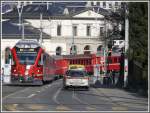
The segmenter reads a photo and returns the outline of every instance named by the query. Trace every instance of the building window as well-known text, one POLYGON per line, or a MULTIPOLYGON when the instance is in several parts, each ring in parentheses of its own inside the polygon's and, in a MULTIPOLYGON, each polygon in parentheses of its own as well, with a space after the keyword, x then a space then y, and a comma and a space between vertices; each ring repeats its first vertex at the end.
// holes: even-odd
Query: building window
POLYGON ((58 25, 57 28, 57 36, 61 36, 61 25, 58 25))
POLYGON ((102 51, 102 47, 104 46, 100 45, 99 45, 97 49, 97 53, 101 53, 102 51))
POLYGON ((104 27, 100 27, 100 36, 104 36, 104 27))
POLYGON ((118 7, 118 2, 115 2, 115 7, 118 7))
POLYGON ((73 26, 73 36, 77 36, 77 26, 73 26))
POLYGON ((103 2, 103 8, 106 8, 106 2, 103 2))
POLYGON ((70 54, 74 55, 77 54, 77 47, 78 46, 74 45, 70 48, 70 54))
POLYGON ((109 7, 110 8, 112 8, 112 4, 110 2, 109 7))
POLYGON ((97 6, 100 6, 100 2, 97 2, 97 6))
POLYGON ((61 55, 62 50, 61 47, 57 47, 56 50, 56 55, 61 55))
POLYGON ((91 26, 88 25, 87 28, 87 34, 86 32, 87 36, 91 36, 91 26))
POLYGON ((87 44, 84 48, 84 54, 90 54, 91 52, 89 44, 88 46, 87 44))

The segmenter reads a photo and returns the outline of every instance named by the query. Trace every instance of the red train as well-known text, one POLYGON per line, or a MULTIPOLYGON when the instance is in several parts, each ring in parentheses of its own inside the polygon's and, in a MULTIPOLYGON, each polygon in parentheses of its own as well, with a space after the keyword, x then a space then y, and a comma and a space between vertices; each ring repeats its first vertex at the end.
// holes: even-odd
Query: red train
MULTIPOLYGON (((64 58, 67 62, 68 60, 68 64, 78 64, 85 65, 86 71, 89 73, 93 73, 93 70, 94 66, 98 64, 101 71, 102 69, 103 71, 104 65, 104 60, 103 56, 98 55, 94 54, 90 54, 88 55, 68 55, 64 56, 64 58)), ((122 57, 118 56, 109 56, 106 58, 107 60, 106 66, 107 70, 111 70, 118 71, 120 70, 120 58, 122 57)))
POLYGON ((12 58, 11 77, 11 81, 12 83, 21 84, 25 83, 26 84, 33 84, 42 85, 44 81, 49 81, 54 79, 60 75, 65 73, 65 70, 67 70, 67 68, 66 66, 64 67, 61 65, 67 65, 67 61, 63 60, 62 56, 56 59, 56 57, 53 57, 46 53, 42 46, 37 43, 36 41, 30 40, 21 40, 13 47, 11 51, 12 53, 12 58))
MULTIPOLYGON (((12 56, 11 75, 11 81, 12 83, 21 84, 25 83, 26 84, 34 84, 41 85, 46 81, 54 80, 55 78, 59 76, 63 76, 67 70, 69 65, 72 64, 78 64, 85 65, 86 71, 89 73, 93 73, 93 69, 95 65, 99 64, 99 67, 101 71, 104 67, 103 56, 93 54, 85 55, 68 55, 58 56, 54 56, 47 54, 43 48, 37 41, 31 40, 20 40, 11 50, 12 56)), ((107 66, 106 64, 107 70, 116 70, 116 71, 120 70, 120 56, 111 56, 107 57, 107 66)))

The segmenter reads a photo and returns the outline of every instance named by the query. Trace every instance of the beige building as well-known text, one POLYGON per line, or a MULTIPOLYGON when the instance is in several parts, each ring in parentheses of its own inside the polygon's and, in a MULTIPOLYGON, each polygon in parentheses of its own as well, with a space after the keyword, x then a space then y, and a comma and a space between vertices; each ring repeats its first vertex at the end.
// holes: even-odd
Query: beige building
POLYGON ((3 14, 2 33, 2 43, 1 47, 2 53, 2 62, 4 62, 5 56, 5 52, 6 48, 12 48, 16 43, 16 42, 22 38, 29 39, 40 40, 41 38, 41 31, 42 33, 42 39, 43 39, 41 44, 45 47, 46 51, 51 55, 56 55, 77 54, 96 53, 100 51, 104 45, 105 36, 106 32, 114 30, 113 29, 115 24, 117 24, 118 23, 113 23, 107 18, 111 15, 110 11, 104 9, 99 7, 93 7, 89 6, 86 2, 85 6, 77 6, 76 4, 71 7, 70 5, 62 6, 58 3, 52 3, 48 5, 50 6, 45 5, 41 5, 41 6, 34 4, 27 5, 23 7, 22 13, 23 23, 24 27, 19 27, 18 14, 19 16, 18 12, 21 11, 21 5, 19 10, 15 6, 13 10, 13 11, 3 14), (74 48, 74 51, 72 51, 72 48, 74 48))

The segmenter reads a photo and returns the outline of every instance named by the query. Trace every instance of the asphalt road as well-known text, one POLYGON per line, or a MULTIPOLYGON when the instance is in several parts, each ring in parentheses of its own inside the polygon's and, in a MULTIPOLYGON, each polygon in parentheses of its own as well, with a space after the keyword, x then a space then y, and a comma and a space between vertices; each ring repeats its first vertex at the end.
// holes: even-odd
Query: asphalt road
POLYGON ((3 85, 2 88, 2 111, 147 111, 148 109, 148 98, 142 97, 134 93, 123 91, 125 90, 114 88, 98 88, 90 87, 90 90, 88 91, 80 89, 74 89, 64 90, 62 86, 62 80, 60 79, 55 81, 51 83, 46 84, 42 86, 9 86, 3 85))

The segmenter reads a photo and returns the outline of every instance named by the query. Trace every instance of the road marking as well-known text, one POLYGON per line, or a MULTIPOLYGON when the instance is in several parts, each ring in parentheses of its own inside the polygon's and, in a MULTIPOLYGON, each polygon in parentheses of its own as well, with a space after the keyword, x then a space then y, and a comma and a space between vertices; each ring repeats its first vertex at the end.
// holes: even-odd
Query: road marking
POLYGON ((16 111, 16 109, 18 105, 19 104, 8 104, 10 105, 6 105, 3 107, 7 110, 12 111, 16 111))
POLYGON ((73 91, 72 98, 76 99, 78 101, 83 104, 89 105, 89 104, 79 99, 76 95, 74 89, 73 91))
POLYGON ((91 111, 92 110, 96 110, 96 108, 88 106, 87 105, 86 109, 91 111))
POLYGON ((42 110, 43 109, 44 110, 46 106, 42 105, 34 104, 32 104, 27 107, 34 110, 42 110))
POLYGON ((75 92, 76 91, 73 91, 72 98, 73 98, 80 102, 81 104, 88 105, 86 108, 88 110, 95 110, 97 109, 93 106, 95 105, 90 105, 90 104, 84 101, 83 101, 79 98, 77 96, 75 92))
POLYGON ((58 107, 57 105, 56 110, 61 111, 70 111, 71 109, 65 106, 61 105, 59 106, 58 107))
POLYGON ((36 95, 37 94, 32 94, 27 97, 28 98, 30 98, 36 95))
POLYGON ((3 100, 11 96, 16 95, 18 94, 16 93, 20 93, 25 91, 29 89, 30 88, 25 88, 25 89, 12 93, 2 98, 3 100))
POLYGON ((61 91, 62 88, 59 88, 55 94, 54 93, 53 99, 55 103, 60 104, 58 100, 57 99, 58 96, 61 91))
POLYGON ((37 93, 40 93, 42 91, 37 91, 37 93))
POLYGON ((123 111, 121 110, 125 111, 129 109, 128 108, 123 106, 116 106, 112 107, 112 110, 115 111, 123 111))

